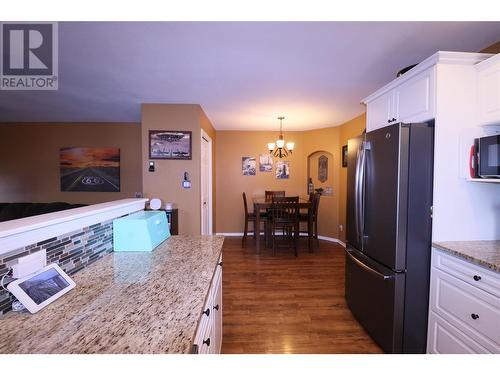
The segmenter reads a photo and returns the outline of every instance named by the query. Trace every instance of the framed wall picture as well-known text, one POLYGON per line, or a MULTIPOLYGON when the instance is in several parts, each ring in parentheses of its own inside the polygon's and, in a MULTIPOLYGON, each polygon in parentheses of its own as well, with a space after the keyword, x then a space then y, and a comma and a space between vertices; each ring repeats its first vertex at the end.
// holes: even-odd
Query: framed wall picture
POLYGON ((192 160, 192 131, 183 131, 149 130, 149 159, 156 159, 179 160, 192 160))
POLYGON ((60 188, 62 192, 120 192, 120 148, 98 148, 76 147, 64 147, 60 149, 60 188))
POLYGON ((321 155, 318 159, 318 180, 323 183, 327 181, 328 179, 328 157, 324 155, 321 155))
POLYGON ((256 174, 256 161, 255 157, 242 157, 242 174, 245 176, 255 176, 256 174))
POLYGON ((347 167, 347 163, 348 147, 349 146, 346 145, 342 146, 342 167, 346 168, 347 167))
POLYGON ((288 161, 282 161, 280 160, 276 162, 276 167, 275 174, 277 179, 289 179, 290 171, 290 162, 288 161))
POLYGON ((273 168, 273 156, 267 153, 268 154, 260 154, 259 157, 259 171, 262 172, 272 172, 273 168))

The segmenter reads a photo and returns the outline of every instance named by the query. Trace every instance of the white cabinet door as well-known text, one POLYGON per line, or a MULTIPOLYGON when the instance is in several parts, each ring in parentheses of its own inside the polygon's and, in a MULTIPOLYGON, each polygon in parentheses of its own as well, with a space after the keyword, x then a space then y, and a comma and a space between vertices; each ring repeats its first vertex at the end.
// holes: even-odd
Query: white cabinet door
POLYGON ((500 124, 500 54, 491 58, 494 59, 493 63, 488 60, 480 64, 486 64, 486 68, 480 68, 478 63, 478 103, 479 119, 481 124, 500 124))
POLYGON ((425 71, 410 79, 394 89, 394 100, 393 115, 398 121, 408 123, 425 121, 435 118, 435 66, 425 71))
POLYGON ((214 296, 213 301, 213 335, 212 333, 213 341, 213 347, 212 349, 214 354, 221 354, 222 336, 222 316, 223 312, 222 295, 222 274, 221 272, 219 277, 215 287, 216 287, 214 296))
POLYGON ((386 93, 375 99, 367 104, 367 132, 389 125, 391 120, 394 118, 392 111, 393 103, 393 91, 391 91, 386 93))
POLYGON ((429 353, 440 354, 463 354, 486 353, 491 353, 459 330, 435 313, 431 312, 429 318, 429 326, 427 350, 429 353))

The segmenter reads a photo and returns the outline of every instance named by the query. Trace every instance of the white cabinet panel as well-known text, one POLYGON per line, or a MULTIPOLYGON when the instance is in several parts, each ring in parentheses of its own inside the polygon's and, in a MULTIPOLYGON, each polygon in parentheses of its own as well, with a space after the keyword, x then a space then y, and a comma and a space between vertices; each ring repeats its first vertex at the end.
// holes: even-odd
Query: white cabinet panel
POLYGON ((394 104, 393 113, 398 122, 404 122, 408 123, 415 122, 420 122, 433 119, 435 115, 434 106, 435 108, 435 67, 425 71, 410 79, 394 89, 394 104))
POLYGON ((222 343, 222 314, 223 310, 222 303, 222 253, 217 263, 205 303, 203 310, 201 313, 194 341, 194 348, 198 354, 220 354, 222 343))
POLYGON ((452 322, 464 330, 469 331, 474 330, 473 335, 477 334, 483 336, 490 341, 494 349, 500 351, 500 327, 498 324, 500 317, 500 300, 497 298, 488 294, 443 272, 438 270, 434 270, 435 293, 431 299, 431 305, 433 310, 447 320, 452 322))
POLYGON ((463 260, 446 254, 438 250, 434 250, 433 254, 435 267, 470 284, 495 296, 500 298, 500 275, 483 267, 472 264, 463 260))
POLYGON ((481 124, 489 124, 500 123, 500 54, 482 63, 478 64, 478 103, 479 119, 481 124))
POLYGON ((392 114, 393 100, 393 92, 391 91, 375 99, 367 104, 367 132, 389 125, 389 121, 393 118, 392 114))
POLYGON ((427 350, 432 353, 466 353, 470 352, 479 353, 489 352, 494 353, 500 353, 500 298, 496 293, 497 282, 500 280, 500 276, 491 271, 436 249, 432 249, 432 260, 430 290, 428 338, 428 345, 427 350), (482 276, 477 280, 473 276, 482 276))
POLYGON ((371 131, 397 122, 406 122, 406 123, 426 121, 435 118, 436 78, 436 67, 434 66, 410 78, 399 85, 375 98, 367 103, 367 131, 371 131))
POLYGON ((428 345, 427 349, 428 353, 441 354, 463 354, 490 353, 485 348, 476 343, 459 330, 447 322, 436 314, 431 312, 429 319, 428 345))

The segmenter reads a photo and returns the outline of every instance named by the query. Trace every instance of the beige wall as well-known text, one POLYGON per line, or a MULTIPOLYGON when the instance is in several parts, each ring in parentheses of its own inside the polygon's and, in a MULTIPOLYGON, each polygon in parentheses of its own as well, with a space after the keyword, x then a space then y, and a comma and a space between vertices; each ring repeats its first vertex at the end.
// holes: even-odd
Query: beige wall
POLYGON ((179 234, 199 234, 201 226, 200 193, 200 175, 201 129, 203 128, 215 143, 215 132, 210 122, 199 105, 189 104, 142 104, 142 164, 143 188, 145 197, 150 198, 157 197, 166 202, 174 202, 179 210, 179 234), (183 130, 192 132, 192 160, 155 160, 156 168, 155 172, 148 172, 149 150, 149 130, 183 130), (184 172, 188 172, 193 186, 189 189, 183 189, 182 184, 184 172))
MULTIPOLYGON (((328 157, 329 171, 328 180, 320 186, 329 186, 333 188, 333 194, 330 196, 321 196, 318 216, 318 231, 320 235, 333 238, 338 238, 338 216, 339 194, 339 179, 340 155, 338 151, 339 147, 339 127, 328 128, 309 131, 304 132, 305 144, 305 150, 308 156, 319 151, 326 151, 332 155, 328 157)), ((313 179, 315 183, 315 188, 319 187, 318 181, 313 179)), ((313 158, 312 164, 317 165, 317 159, 313 158)), ((317 166, 315 174, 317 179, 317 166)))
POLYGON ((14 123, 12 124, 0 124, 0 201, 17 202, 44 202, 63 201, 71 203, 83 203, 90 204, 126 198, 134 197, 134 192, 142 192, 141 153, 141 134, 140 125, 135 123, 14 123), (115 147, 120 148, 120 192, 60 192, 59 149, 68 146, 93 147, 115 147))

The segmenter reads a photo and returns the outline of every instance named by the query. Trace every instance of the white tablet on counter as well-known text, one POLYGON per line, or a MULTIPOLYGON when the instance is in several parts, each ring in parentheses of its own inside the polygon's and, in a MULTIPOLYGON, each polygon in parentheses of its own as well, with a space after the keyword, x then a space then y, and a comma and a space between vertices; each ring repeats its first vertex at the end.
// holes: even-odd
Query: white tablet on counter
POLYGON ((35 313, 60 297, 76 286, 74 282, 57 264, 51 264, 38 271, 22 278, 16 280, 8 284, 7 289, 27 308, 30 313, 35 313))

